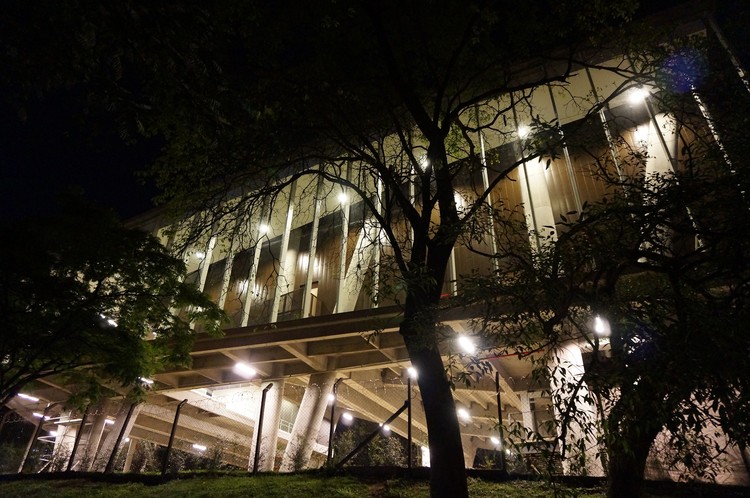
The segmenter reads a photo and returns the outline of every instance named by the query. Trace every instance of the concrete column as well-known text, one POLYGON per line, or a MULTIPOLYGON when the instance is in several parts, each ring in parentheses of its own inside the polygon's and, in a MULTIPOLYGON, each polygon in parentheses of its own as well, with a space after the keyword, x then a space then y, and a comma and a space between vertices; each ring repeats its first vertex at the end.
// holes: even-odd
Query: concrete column
POLYGON ((335 373, 331 372, 312 374, 301 403, 300 408, 294 423, 291 436, 284 453, 280 469, 281 472, 290 472, 307 468, 313 451, 314 444, 318 435, 328 402, 328 395, 332 392, 332 388, 335 381, 335 373))
POLYGON ((519 393, 519 398, 521 402, 522 414, 522 422, 525 429, 532 431, 536 431, 535 415, 532 408, 531 403, 531 394, 527 391, 523 391, 519 393))
POLYGON ((476 456, 477 448, 478 448, 473 436, 462 436, 462 442, 465 465, 466 468, 469 469, 474 467, 474 461, 476 456))
POLYGON ((90 427, 84 436, 85 440, 82 441, 76 456, 77 464, 74 464, 74 469, 81 471, 88 471, 92 469, 97 456, 99 446, 107 418, 107 414, 109 409, 109 400, 105 399, 97 403, 96 407, 90 415, 92 422, 90 427))
POLYGON ((127 473, 131 471, 132 462, 138 446, 138 439, 130 439, 128 446, 126 458, 124 463, 123 472, 127 473))
MULTIPOLYGON (((274 470, 276 452, 278 437, 284 386, 284 379, 271 382, 272 388, 266 393, 266 401, 263 422, 263 432, 261 438, 261 442, 258 467, 258 471, 263 472, 270 472, 274 470)), ((252 470, 257 439, 257 433, 254 432, 251 445, 248 470, 252 470)), ((256 419, 255 430, 257 431, 259 424, 256 419)), ((260 404, 256 407, 260 410, 260 404)), ((263 382, 263 386, 268 385, 263 382)))
MULTIPOLYGON (((93 463, 91 470, 95 472, 103 472, 113 451, 115 451, 115 444, 120 433, 122 431, 132 404, 130 401, 123 401, 120 406, 115 416, 115 423, 111 425, 107 436, 100 446, 96 460, 93 463)), ((122 440, 128 437, 136 419, 143 405, 139 404, 134 407, 131 416, 123 433, 122 440)))
MULTIPOLYGON (((586 383, 581 380, 584 373, 584 368, 580 347, 573 343, 568 343, 556 351, 551 364, 553 375, 550 385, 555 413, 558 422, 565 425, 564 440, 566 447, 563 470, 566 475, 575 474, 594 476, 603 476, 604 474, 600 458, 596 457, 599 450, 597 443, 598 429, 596 408, 589 399, 589 391, 586 383)), ((563 438, 563 425, 559 429, 559 436, 563 438)))

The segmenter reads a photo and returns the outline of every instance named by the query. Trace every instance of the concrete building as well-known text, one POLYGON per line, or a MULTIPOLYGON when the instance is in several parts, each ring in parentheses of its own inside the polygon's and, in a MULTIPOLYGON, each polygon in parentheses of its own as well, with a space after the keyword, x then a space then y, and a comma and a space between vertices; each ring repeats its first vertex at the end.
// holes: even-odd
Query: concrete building
MULTIPOLYGON (((51 409, 48 425, 58 425, 53 444, 70 452, 78 430, 85 433, 73 469, 103 469, 119 435, 128 440, 128 463, 139 440, 166 446, 179 401, 184 400, 175 447, 197 454, 222 447, 221 459, 232 465, 253 468, 262 393, 266 387, 257 470, 285 472, 324 464, 331 425, 343 423, 342 414, 382 423, 401 408, 406 399, 410 362, 398 329, 401 314, 389 264, 391 247, 356 192, 313 175, 291 182, 264 208, 253 211, 244 224, 222 227, 184 252, 189 280, 214 299, 228 314, 230 322, 223 337, 200 336, 195 343, 191 368, 161 372, 149 381, 151 395, 133 411, 115 401, 97 408, 81 429, 81 415, 51 409)), ((610 187, 601 177, 599 158, 610 156, 603 168, 613 176, 632 174, 637 167, 649 174, 668 172, 679 166, 684 147, 680 124, 653 99, 658 87, 625 77, 633 70, 633 62, 625 56, 599 62, 610 69, 580 67, 572 72, 563 85, 543 85, 524 95, 502 95, 485 104, 495 124, 472 137, 477 150, 481 150, 481 167, 454 193, 457 206, 469 205, 487 188, 489 204, 505 206, 504 215, 526 224, 528 237, 516 242, 532 251, 555 239, 562 217, 600 200, 610 187), (530 158, 490 189, 504 165, 518 161, 539 129, 538 122, 558 123, 561 135, 577 136, 582 125, 588 127, 587 143, 567 141, 560 158, 530 158), (632 163, 635 150, 640 164, 632 163)), ((506 428, 515 422, 532 431, 544 431, 544 422, 555 417, 548 391, 556 389, 531 378, 532 364, 516 356, 485 355, 488 371, 469 387, 457 383, 454 395, 459 412, 466 465, 474 466, 477 449, 498 450, 498 418, 506 428)), ((477 240, 456 246, 443 289, 446 302, 461 292, 461 275, 491 272, 496 262, 478 255, 476 249, 495 254, 499 236, 491 222, 477 240)), ((460 365, 483 353, 472 352, 475 329, 471 310, 447 308, 442 317, 446 358, 452 353, 460 365)), ((44 403, 64 400, 66 387, 44 379, 48 386, 31 393, 33 399, 16 399, 13 408, 24 413, 39 412, 44 403)), ((384 186, 351 163, 340 173, 378 203, 384 186)), ((412 441, 426 449, 427 428, 418 393, 413 387, 412 441)), ((569 377, 582 376, 586 347, 571 341, 563 351, 569 377)), ((154 231, 168 246, 171 242, 157 216, 145 216, 136 222, 154 231)), ((390 430, 406 438, 409 431, 405 412, 389 423, 390 430)), ((602 475, 592 446, 588 474, 602 475)), ((409 240, 408 228, 400 228, 396 213, 395 230, 404 242, 409 240)), ((688 24, 684 29, 700 33, 703 25, 688 24)), ((407 184, 405 195, 416 196, 407 184)))

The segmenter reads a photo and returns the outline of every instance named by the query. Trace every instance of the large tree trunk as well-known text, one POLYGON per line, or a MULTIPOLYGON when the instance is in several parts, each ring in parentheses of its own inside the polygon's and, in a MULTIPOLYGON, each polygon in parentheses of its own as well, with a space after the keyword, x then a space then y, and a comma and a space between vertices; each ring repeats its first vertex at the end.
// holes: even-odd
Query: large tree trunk
MULTIPOLYGON (((628 399, 625 393, 611 413, 607 422, 609 427, 608 441, 608 487, 607 494, 608 498, 636 498, 642 496, 646 461, 653 443, 663 425, 660 421, 659 408, 646 399, 628 399)), ((661 399, 657 393, 652 393, 653 399, 661 399)), ((650 396, 641 392, 639 396, 650 396)))
POLYGON ((468 494, 460 431, 452 392, 439 351, 435 315, 431 312, 434 306, 425 300, 407 298, 405 313, 405 318, 400 327, 412 364, 418 370, 418 383, 423 401, 428 431, 431 470, 430 475, 431 498, 466 498, 468 494))

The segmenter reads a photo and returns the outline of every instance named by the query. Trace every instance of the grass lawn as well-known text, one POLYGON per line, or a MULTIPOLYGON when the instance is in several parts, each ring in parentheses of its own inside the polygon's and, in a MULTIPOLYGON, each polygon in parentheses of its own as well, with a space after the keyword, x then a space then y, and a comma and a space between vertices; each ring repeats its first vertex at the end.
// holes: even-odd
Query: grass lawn
MULTIPOLYGON (((160 485, 147 485, 140 483, 113 483, 84 479, 50 480, 34 479, 0 482, 0 496, 25 498, 36 497, 150 497, 159 498, 220 497, 305 498, 323 497, 329 498, 394 498, 429 497, 428 486, 426 481, 405 479, 377 480, 345 476, 327 477, 304 475, 279 475, 199 477, 172 480, 160 485)), ((516 481, 504 483, 485 482, 477 479, 469 479, 469 485, 471 497, 496 497, 523 498, 548 497, 554 494, 553 490, 540 482, 516 481)), ((604 497, 603 493, 580 489, 578 496, 587 498, 604 497)))

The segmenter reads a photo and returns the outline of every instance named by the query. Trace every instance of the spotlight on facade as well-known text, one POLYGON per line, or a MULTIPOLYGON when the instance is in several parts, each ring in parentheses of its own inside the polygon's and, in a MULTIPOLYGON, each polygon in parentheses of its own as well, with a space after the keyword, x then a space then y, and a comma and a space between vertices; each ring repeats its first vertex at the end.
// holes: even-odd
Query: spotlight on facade
POLYGON ((259 226, 259 233, 262 235, 264 235, 268 233, 269 231, 269 226, 266 224, 264 223, 259 226))
POLYGON ((197 444, 193 444, 192 447, 196 450, 200 452, 202 452, 206 451, 207 447, 203 445, 197 444))
POLYGON ((250 378, 256 375, 257 371, 248 364, 241 362, 239 362, 234 365, 233 371, 240 376, 244 378, 250 378))
POLYGON ((646 98, 650 95, 649 91, 642 87, 638 87, 630 90, 628 94, 628 101, 632 104, 639 104, 645 101, 646 98))
POLYGON ((410 378, 415 379, 419 378, 418 377, 418 373, 416 369, 412 366, 410 366, 409 368, 408 366, 407 372, 410 378))
POLYGON ((353 421, 353 415, 349 412, 343 412, 341 416, 342 419, 345 423, 349 423, 353 421))
POLYGON ((385 425, 381 424, 380 424, 383 433, 387 435, 388 434, 390 434, 391 430, 391 429, 390 425, 386 424, 385 425))
POLYGON ((468 411, 464 408, 460 408, 457 410, 457 414, 460 419, 466 422, 467 422, 471 420, 471 416, 468 411))
POLYGON ((37 402, 40 400, 37 397, 29 395, 22 393, 18 393, 17 396, 18 397, 25 400, 33 402, 37 402))
POLYGON ((520 125, 522 126, 519 126, 517 131, 519 138, 523 139, 528 137, 531 131, 530 127, 529 127, 525 125, 520 125))
POLYGON ((606 321, 597 314, 594 318, 594 332, 601 336, 608 335, 608 331, 609 327, 607 325, 606 321))
POLYGON ((502 444, 501 443, 500 439, 494 436, 493 435, 490 439, 491 443, 495 446, 499 446, 498 447, 502 444))
POLYGON ((249 282, 247 279, 240 280, 238 285, 238 289, 241 294, 246 292, 249 286, 249 282))
POLYGON ((206 255, 205 252, 201 251, 196 251, 195 253, 195 257, 200 260, 204 259, 206 255))
POLYGON ((143 384, 147 386, 150 386, 154 384, 154 380, 147 378, 143 377, 139 377, 138 380, 143 384))
POLYGON ((345 204, 347 203, 349 199, 347 194, 344 192, 340 192, 338 195, 338 200, 341 204, 345 204))
POLYGON ((460 348, 466 353, 472 355, 476 353, 476 346, 473 341, 469 336, 461 335, 457 338, 457 342, 460 348))

